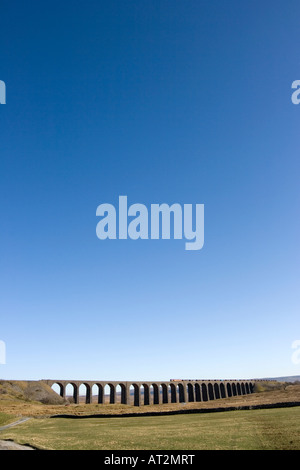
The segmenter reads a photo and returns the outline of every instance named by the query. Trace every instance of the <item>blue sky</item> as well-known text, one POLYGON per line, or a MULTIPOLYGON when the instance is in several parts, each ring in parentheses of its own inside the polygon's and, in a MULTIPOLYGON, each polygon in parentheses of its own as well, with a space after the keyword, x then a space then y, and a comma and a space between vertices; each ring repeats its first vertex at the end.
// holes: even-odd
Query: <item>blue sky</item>
POLYGON ((3 0, 1 6, 0 77, 7 85, 6 105, 0 106, 0 183, 1 205, 0 288, 0 339, 6 343, 6 364, 0 366, 0 377, 15 379, 67 378, 125 380, 183 378, 243 378, 300 374, 300 365, 292 363, 292 342, 300 338, 299 303, 299 139, 300 107, 291 103, 291 83, 300 78, 298 51, 300 6, 298 1, 238 1, 162 0, 29 2, 3 0), (103 202, 117 205, 119 195, 127 195, 129 203, 205 204, 205 244, 201 251, 185 251, 183 240, 99 240, 96 236, 96 207, 103 202))

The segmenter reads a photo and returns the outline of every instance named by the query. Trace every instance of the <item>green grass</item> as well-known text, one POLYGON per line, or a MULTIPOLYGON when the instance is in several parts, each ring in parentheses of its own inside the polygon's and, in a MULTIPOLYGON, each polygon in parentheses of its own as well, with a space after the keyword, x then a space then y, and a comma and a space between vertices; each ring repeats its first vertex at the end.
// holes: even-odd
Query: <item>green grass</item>
POLYGON ((10 423, 17 420, 18 419, 14 416, 6 413, 0 413, 0 427, 10 423))
POLYGON ((223 412, 208 414, 201 414, 119 418, 90 418, 82 419, 52 418, 32 419, 13 428, 0 432, 0 439, 11 439, 21 444, 27 443, 39 448, 50 449, 80 449, 133 450, 137 449, 152 450, 243 449, 260 449, 264 450, 273 449, 300 449, 300 407, 288 408, 223 412))

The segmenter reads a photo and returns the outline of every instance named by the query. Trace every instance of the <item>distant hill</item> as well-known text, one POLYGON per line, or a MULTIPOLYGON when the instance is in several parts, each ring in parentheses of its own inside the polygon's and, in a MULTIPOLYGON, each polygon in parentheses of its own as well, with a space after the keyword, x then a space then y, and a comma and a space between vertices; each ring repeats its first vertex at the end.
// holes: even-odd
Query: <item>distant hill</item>
POLYGON ((289 376, 275 377, 271 377, 256 379, 252 379, 255 380, 269 380, 281 382, 292 382, 292 383, 300 381, 300 375, 295 375, 297 376, 289 376))

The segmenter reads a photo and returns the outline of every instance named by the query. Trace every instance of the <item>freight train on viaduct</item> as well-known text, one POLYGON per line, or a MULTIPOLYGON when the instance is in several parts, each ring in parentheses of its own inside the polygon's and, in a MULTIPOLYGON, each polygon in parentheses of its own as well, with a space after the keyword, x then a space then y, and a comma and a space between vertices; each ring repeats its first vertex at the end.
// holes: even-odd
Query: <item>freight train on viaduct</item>
POLYGON ((56 386, 61 397, 66 398, 70 396, 74 403, 79 403, 79 396, 87 404, 94 403, 103 404, 106 402, 113 404, 119 403, 124 404, 132 404, 136 406, 144 405, 168 403, 200 402, 249 394, 253 393, 255 382, 252 380, 192 380, 148 381, 98 381, 64 380, 48 380, 41 380, 51 387, 56 386))

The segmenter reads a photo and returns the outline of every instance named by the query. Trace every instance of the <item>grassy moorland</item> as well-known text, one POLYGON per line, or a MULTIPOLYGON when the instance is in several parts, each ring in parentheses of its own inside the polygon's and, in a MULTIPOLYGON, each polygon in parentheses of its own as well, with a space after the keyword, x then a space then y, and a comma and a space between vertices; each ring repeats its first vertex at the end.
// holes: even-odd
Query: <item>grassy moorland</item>
POLYGON ((44 449, 84 449, 129 450, 142 449, 159 450, 234 449, 300 449, 300 406, 294 406, 300 404, 300 383, 258 382, 254 394, 204 402, 152 405, 136 407, 132 405, 88 404, 72 404, 61 402, 41 385, 37 383, 28 385, 14 382, 10 383, 2 381, 0 385, 0 427, 23 417, 32 417, 28 421, 11 428, 1 429, 0 439, 11 439, 20 444, 28 444, 34 447, 44 449), (176 412, 180 411, 195 412, 191 414, 171 414, 159 415, 160 412, 176 412), (251 408, 270 405, 271 409, 240 409, 245 406, 251 408), (152 416, 144 416, 145 412, 156 413, 152 416), (126 412, 134 415, 129 417, 123 417, 126 412), (220 410, 214 413, 203 413, 203 411, 211 411, 220 410), (230 407, 235 411, 224 411, 230 407), (64 414, 63 418, 53 417, 64 414))
POLYGON ((203 414, 191 414, 160 416, 149 416, 98 418, 82 418, 78 419, 62 418, 46 418, 32 419, 13 428, 2 431, 0 435, 1 439, 11 439, 20 444, 28 444, 37 448, 58 450, 62 449, 71 450, 82 449, 103 450, 205 450, 248 450, 300 450, 300 407, 272 409, 228 411, 224 412, 203 414))

